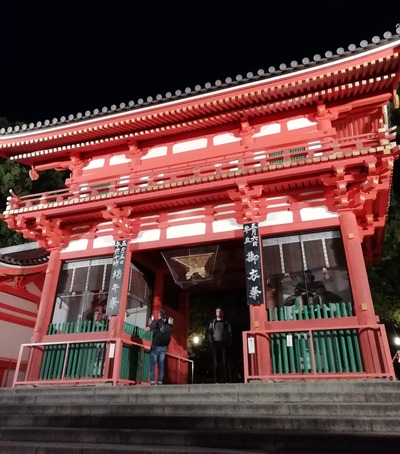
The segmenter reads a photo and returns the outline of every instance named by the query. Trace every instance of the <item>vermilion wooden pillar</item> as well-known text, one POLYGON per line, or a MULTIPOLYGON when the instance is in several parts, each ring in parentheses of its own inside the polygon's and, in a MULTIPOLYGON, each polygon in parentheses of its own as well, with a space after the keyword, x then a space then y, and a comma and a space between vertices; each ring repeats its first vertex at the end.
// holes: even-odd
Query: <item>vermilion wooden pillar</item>
MULTIPOLYGON (((32 343, 38 343, 42 342, 43 338, 47 333, 53 309, 57 287, 61 267, 60 252, 60 248, 51 250, 40 302, 32 339, 32 343)), ((37 380, 42 361, 42 355, 39 350, 33 349, 28 361, 26 378, 29 380, 37 380)))
POLYGON ((365 262, 362 250, 361 243, 356 217, 353 211, 340 211, 340 225, 345 253, 347 262, 348 271, 354 302, 354 310, 360 324, 377 323, 378 319, 375 313, 367 274, 365 266, 365 262))
MULTIPOLYGON (((250 360, 252 364, 252 370, 257 372, 258 375, 265 375, 270 373, 269 361, 270 355, 270 344, 267 338, 261 335, 255 337, 256 346, 255 353, 250 355, 250 360)), ((258 331, 265 331, 267 324, 267 314, 265 302, 261 305, 254 306, 254 305, 249 306, 250 316, 250 330, 258 331)), ((248 350, 245 347, 244 352, 248 350)))
POLYGON ((384 370, 386 366, 384 363, 385 354, 388 350, 388 342, 387 338, 381 338, 377 329, 379 320, 375 313, 363 254, 361 244, 361 238, 359 234, 359 229, 354 212, 349 210, 340 211, 340 225, 350 281, 353 297, 355 314, 358 320, 358 325, 369 325, 359 331, 360 346, 366 372, 374 373, 384 370))
POLYGON ((48 265, 46 271, 46 275, 43 288, 40 302, 33 335, 32 342, 41 342, 45 334, 46 336, 53 309, 57 287, 61 266, 60 253, 60 249, 53 249, 50 253, 48 265))

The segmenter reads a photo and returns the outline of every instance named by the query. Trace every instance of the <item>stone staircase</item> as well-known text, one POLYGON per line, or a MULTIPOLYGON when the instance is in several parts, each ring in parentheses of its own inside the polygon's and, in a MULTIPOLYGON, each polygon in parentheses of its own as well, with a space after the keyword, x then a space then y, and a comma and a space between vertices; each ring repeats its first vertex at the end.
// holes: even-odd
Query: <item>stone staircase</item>
POLYGON ((113 387, 109 386, 10 388, 0 389, 0 454, 17 454, 156 453, 307 453, 396 453, 400 452, 400 382, 387 380, 333 380, 317 381, 259 381, 246 384, 214 384, 113 387))

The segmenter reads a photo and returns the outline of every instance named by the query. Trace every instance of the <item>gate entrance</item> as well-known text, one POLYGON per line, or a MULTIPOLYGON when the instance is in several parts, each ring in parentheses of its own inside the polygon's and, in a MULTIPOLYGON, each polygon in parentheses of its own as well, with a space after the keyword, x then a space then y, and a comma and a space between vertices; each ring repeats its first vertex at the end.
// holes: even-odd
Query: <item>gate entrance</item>
POLYGON ((246 301, 246 296, 245 287, 240 288, 198 292, 193 292, 190 294, 189 319, 189 338, 188 347, 189 359, 193 360, 194 364, 194 383, 213 383, 213 356, 212 347, 208 340, 208 329, 209 325, 215 317, 215 311, 217 307, 223 307, 225 318, 230 323, 232 330, 232 343, 228 352, 228 382, 233 383, 238 383, 243 382, 243 355, 242 332, 248 330, 250 325, 249 310, 246 301))
MULTIPOLYGON (((229 382, 235 383, 243 381, 243 356, 242 333, 250 328, 250 318, 246 298, 246 288, 244 264, 244 249, 242 240, 223 242, 210 246, 215 248, 217 256, 215 262, 213 278, 202 281, 201 277, 195 278, 191 286, 189 282, 176 282, 176 275, 173 270, 165 275, 164 281, 163 304, 168 308, 178 310, 182 292, 187 294, 188 308, 188 316, 187 346, 189 359, 194 361, 193 383, 209 383, 213 381, 212 365, 213 361, 213 352, 207 336, 209 324, 215 317, 215 309, 220 306, 224 309, 225 318, 230 322, 233 333, 233 338, 229 353, 229 382)), ((164 256, 170 257, 185 253, 183 248, 176 251, 167 251, 164 256)), ((207 252, 194 247, 187 247, 187 253, 203 253, 207 252)))

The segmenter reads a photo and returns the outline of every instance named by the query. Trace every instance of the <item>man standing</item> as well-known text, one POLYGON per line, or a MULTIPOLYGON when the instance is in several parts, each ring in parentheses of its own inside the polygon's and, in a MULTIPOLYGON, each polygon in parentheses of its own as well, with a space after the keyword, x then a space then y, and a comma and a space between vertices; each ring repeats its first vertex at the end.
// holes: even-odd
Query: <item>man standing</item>
POLYGON ((149 326, 144 330, 152 332, 152 340, 150 352, 150 385, 156 385, 155 370, 157 364, 158 371, 157 384, 162 385, 164 377, 164 363, 167 349, 171 339, 172 331, 172 323, 168 323, 173 319, 167 321, 166 317, 165 310, 161 309, 157 320, 152 320, 149 326))
POLYGON ((228 364, 227 360, 228 350, 232 341, 232 331, 230 323, 224 319, 224 313, 222 307, 216 307, 216 318, 210 323, 208 331, 208 340, 211 342, 213 351, 213 368, 214 382, 217 383, 219 382, 228 383, 228 364))

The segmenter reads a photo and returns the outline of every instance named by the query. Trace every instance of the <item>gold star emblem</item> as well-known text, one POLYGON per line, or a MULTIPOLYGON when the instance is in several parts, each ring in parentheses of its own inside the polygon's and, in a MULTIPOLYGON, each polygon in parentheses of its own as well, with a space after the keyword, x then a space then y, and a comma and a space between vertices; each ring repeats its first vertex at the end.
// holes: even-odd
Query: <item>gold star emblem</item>
POLYGON ((192 278, 194 274, 197 274, 204 278, 210 277, 205 267, 208 261, 214 254, 214 252, 210 252, 212 253, 196 254, 197 255, 183 256, 171 257, 171 260, 175 260, 176 262, 180 263, 186 267, 187 271, 185 277, 187 281, 192 278))

